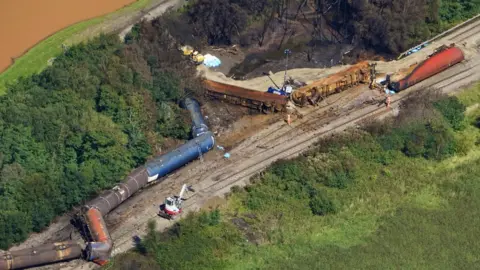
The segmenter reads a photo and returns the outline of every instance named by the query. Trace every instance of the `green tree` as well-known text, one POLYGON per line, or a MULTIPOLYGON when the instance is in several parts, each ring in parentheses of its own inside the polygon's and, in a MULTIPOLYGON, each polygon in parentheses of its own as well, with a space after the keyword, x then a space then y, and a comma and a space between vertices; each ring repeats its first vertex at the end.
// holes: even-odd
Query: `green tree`
POLYGON ((13 243, 21 241, 25 239, 28 235, 31 230, 31 220, 28 216, 28 213, 13 210, 13 211, 1 209, 0 214, 0 235, 4 236, 0 238, 0 249, 6 249, 13 243))

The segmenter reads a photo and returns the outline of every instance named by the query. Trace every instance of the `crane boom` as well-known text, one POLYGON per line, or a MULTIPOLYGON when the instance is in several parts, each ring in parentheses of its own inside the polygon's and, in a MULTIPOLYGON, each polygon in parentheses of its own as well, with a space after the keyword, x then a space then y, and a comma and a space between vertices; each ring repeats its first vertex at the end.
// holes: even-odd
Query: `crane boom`
POLYGON ((184 194, 186 189, 187 189, 187 185, 185 183, 182 187, 182 188, 179 194, 179 199, 181 200, 184 194))

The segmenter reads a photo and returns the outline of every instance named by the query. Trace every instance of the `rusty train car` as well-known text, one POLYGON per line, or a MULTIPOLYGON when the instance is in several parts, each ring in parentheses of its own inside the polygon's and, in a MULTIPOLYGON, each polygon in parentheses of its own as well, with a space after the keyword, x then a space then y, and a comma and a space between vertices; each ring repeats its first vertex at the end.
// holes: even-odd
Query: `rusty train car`
POLYGON ((87 229, 88 235, 91 241, 87 243, 85 251, 85 256, 88 261, 92 261, 99 265, 105 265, 108 261, 110 259, 110 255, 113 248, 113 242, 111 238, 104 220, 101 212, 96 208, 85 208, 83 216, 84 217, 83 221, 87 229))
MULTIPOLYGON (((353 66, 339 73, 334 74, 318 80, 311 84, 294 90, 290 97, 296 105, 303 106, 309 103, 313 105, 332 94, 340 92, 345 90, 360 83, 370 83, 372 70, 368 62, 364 61, 353 66)), ((204 80, 204 85, 208 96, 215 99, 224 100, 231 103, 259 110, 265 113, 272 112, 282 112, 286 110, 286 106, 289 98, 285 96, 243 88, 238 86, 208 80, 204 80)))
POLYGON ((0 253, 0 270, 20 269, 23 268, 36 266, 80 258, 82 255, 82 250, 80 245, 72 241, 64 241, 66 242, 61 242, 46 244, 32 248, 14 251, 0 253))
POLYGON ((258 91, 218 82, 208 80, 204 80, 204 86, 206 90, 206 95, 214 99, 223 100, 231 103, 259 110, 265 113, 272 112, 281 112, 286 110, 286 105, 288 101, 288 97, 270 93, 258 91))
POLYGON ((402 79, 396 80, 396 78, 391 79, 388 83, 390 89, 396 92, 401 91, 451 67, 463 61, 465 57, 462 50, 457 47, 453 44, 449 46, 443 46, 436 49, 436 51, 425 60, 417 65, 414 65, 409 68, 406 75, 402 79))
MULTIPOLYGON (((375 76, 375 66, 368 63, 368 61, 363 61, 348 68, 340 72, 320 79, 308 85, 294 90, 290 97, 297 106, 314 105, 320 101, 333 94, 338 93, 362 83, 368 84, 372 84, 375 76)), ((413 65, 403 71, 401 71, 387 77, 387 85, 389 89, 398 92, 403 90, 438 73, 443 71, 461 62, 465 59, 463 52, 454 43, 449 46, 443 46, 436 49, 434 53, 421 63, 413 65)), ((223 83, 205 80, 204 83, 208 96, 240 105, 260 110, 264 112, 280 112, 285 111, 288 98, 284 96, 257 91, 223 83)))
POLYGON ((371 67, 367 61, 363 61, 350 67, 345 70, 318 80, 309 85, 297 89, 292 93, 291 97, 295 104, 302 106, 309 104, 314 105, 328 96, 337 93, 341 92, 358 84, 363 83, 370 83, 371 77, 371 67))

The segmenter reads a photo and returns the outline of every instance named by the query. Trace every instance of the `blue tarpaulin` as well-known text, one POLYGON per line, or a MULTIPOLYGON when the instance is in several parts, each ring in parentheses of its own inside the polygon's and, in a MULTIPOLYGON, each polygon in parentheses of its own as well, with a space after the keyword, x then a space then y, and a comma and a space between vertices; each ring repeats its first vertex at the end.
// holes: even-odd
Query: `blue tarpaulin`
POLYGON ((210 67, 217 67, 221 65, 221 60, 215 56, 208 54, 207 53, 204 57, 204 62, 203 62, 205 66, 210 67))

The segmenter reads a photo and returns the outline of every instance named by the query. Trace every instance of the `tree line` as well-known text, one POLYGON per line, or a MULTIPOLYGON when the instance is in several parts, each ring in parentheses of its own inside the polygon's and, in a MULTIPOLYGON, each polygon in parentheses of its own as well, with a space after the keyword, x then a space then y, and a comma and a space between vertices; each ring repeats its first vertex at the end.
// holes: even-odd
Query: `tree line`
POLYGON ((194 34, 198 39, 202 39, 209 44, 222 44, 229 45, 233 43, 248 45, 256 44, 262 47, 269 32, 277 31, 282 34, 281 40, 277 41, 279 49, 294 32, 291 26, 296 22, 308 28, 310 35, 309 45, 321 42, 331 42, 352 43, 380 53, 397 54, 440 32, 445 30, 455 24, 474 16, 480 12, 480 0, 422 0, 400 1, 387 0, 383 1, 371 0, 315 0, 311 6, 311 1, 303 0, 198 0, 188 5, 186 11, 182 16, 182 21, 187 22, 191 29, 189 34, 194 34), (331 33, 330 37, 326 36, 327 31, 331 33))
POLYGON ((137 25, 125 44, 115 35, 103 35, 88 42, 71 47, 64 54, 57 57, 52 65, 39 74, 20 79, 17 83, 8 86, 8 92, 0 98, 0 206, 0 248, 6 249, 13 243, 21 242, 33 231, 38 232, 47 226, 53 219, 94 196, 103 189, 109 188, 122 179, 131 169, 144 163, 151 155, 163 150, 163 138, 188 139, 190 126, 189 114, 176 105, 185 95, 200 94, 201 88, 193 67, 177 51, 175 39, 168 33, 167 20, 158 19, 151 22, 137 25))

